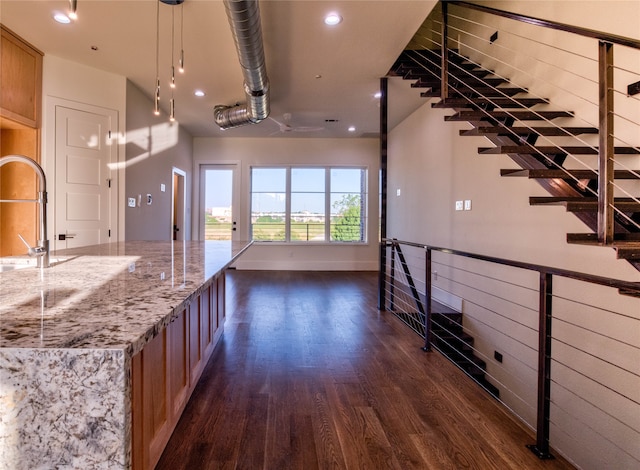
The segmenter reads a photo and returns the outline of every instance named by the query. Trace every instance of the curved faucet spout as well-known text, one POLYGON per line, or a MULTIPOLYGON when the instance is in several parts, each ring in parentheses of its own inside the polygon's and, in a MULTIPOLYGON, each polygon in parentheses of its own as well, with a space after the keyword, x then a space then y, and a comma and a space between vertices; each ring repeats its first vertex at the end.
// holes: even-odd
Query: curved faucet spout
MULTIPOLYGON (((26 164, 32 168, 38 175, 39 183, 37 199, 32 201, 38 203, 40 208, 39 215, 39 222, 40 236, 38 242, 38 246, 30 249, 29 254, 34 253, 38 258, 38 265, 44 267, 49 267, 50 263, 49 250, 49 242, 47 238, 46 209, 47 200, 46 183, 46 176, 41 166, 31 158, 21 155, 8 155, 0 158, 0 167, 7 163, 18 162, 26 164)), ((0 202, 25 202, 20 200, 0 200, 0 202)))

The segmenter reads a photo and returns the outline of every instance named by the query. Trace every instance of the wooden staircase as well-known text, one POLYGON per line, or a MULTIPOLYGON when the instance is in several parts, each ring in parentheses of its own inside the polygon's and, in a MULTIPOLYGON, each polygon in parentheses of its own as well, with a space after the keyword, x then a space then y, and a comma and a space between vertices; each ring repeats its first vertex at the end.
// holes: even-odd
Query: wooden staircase
MULTIPOLYGON (((528 96, 526 89, 512 85, 505 79, 492 77, 492 72, 470 62, 455 51, 450 51, 448 63, 448 97, 432 104, 433 108, 452 108, 456 114, 445 117, 445 121, 471 123, 472 129, 459 131, 461 136, 484 136, 495 146, 478 148, 479 155, 506 154, 522 168, 518 170, 508 169, 501 170, 501 176, 534 179, 551 194, 546 198, 530 198, 531 205, 562 205, 587 225, 591 233, 567 234, 567 242, 597 246, 601 244, 597 238, 598 217, 598 188, 597 169, 568 169, 566 163, 568 155, 598 155, 598 148, 586 145, 535 145, 541 136, 547 138, 597 135, 599 131, 596 127, 551 125, 551 121, 562 118, 565 122, 573 117, 573 112, 548 110, 549 100, 528 96), (545 109, 536 109, 543 105, 545 109)), ((389 76, 400 76, 407 80, 414 80, 412 87, 425 89, 420 96, 428 98, 441 97, 441 59, 439 51, 425 50, 405 50, 389 71, 389 76)), ((636 224, 640 224, 640 203, 632 198, 615 198, 614 241, 609 246, 615 249, 618 258, 627 260, 640 271, 640 230, 636 224)), ((614 179, 640 179, 640 169, 632 171, 615 170, 614 179)), ((615 155, 640 155, 640 149, 633 147, 615 147, 615 155)))

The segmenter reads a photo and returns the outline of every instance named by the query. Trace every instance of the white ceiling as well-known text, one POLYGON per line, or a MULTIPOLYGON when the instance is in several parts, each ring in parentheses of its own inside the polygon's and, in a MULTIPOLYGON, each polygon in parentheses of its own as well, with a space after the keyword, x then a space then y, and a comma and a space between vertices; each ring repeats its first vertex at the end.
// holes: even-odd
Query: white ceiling
MULTIPOLYGON (((215 136, 236 137, 351 137, 379 133, 379 101, 374 96, 380 81, 434 6, 436 0, 352 0, 348 1, 310 0, 260 0, 260 6, 265 54, 271 93, 271 117, 281 121, 285 113, 291 113, 290 125, 325 128, 321 131, 280 133, 278 124, 270 119, 255 125, 220 131, 213 122, 213 107, 218 104, 229 105, 244 101, 241 71, 222 0, 185 0, 183 6, 160 5, 160 58, 161 102, 165 111, 170 93, 168 84, 171 64, 171 15, 175 15, 175 62, 180 51, 180 8, 184 15, 183 45, 185 53, 185 75, 177 75, 177 87, 174 92, 177 120, 195 137, 215 136), (344 19, 340 25, 330 28, 323 23, 323 17, 330 11, 337 11, 344 19), (192 94, 197 87, 207 92, 205 98, 197 98, 192 94), (355 134, 346 131, 351 124, 357 128, 355 134), (325 119, 337 119, 337 123, 326 123, 325 119)), ((151 98, 154 90, 156 70, 156 0, 78 0, 78 20, 68 25, 57 24, 52 18, 54 11, 68 12, 68 0, 0 0, 0 22, 43 52, 127 77, 151 98)), ((389 122, 391 129, 421 104, 419 93, 394 79, 390 81, 389 122)))

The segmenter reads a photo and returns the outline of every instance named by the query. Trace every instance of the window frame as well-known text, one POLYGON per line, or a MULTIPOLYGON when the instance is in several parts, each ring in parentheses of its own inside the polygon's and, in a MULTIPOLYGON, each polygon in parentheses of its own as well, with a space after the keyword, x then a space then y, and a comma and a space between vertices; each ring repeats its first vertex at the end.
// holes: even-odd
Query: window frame
POLYGON ((248 187, 249 195, 248 199, 249 205, 248 215, 249 239, 256 243, 288 244, 317 245, 361 245, 368 244, 368 229, 369 209, 368 205, 369 185, 369 168, 365 165, 300 165, 294 164, 274 165, 251 165, 249 169, 249 183, 248 187), (291 240, 292 205, 292 169, 324 169, 324 240, 291 240), (284 217, 285 235, 283 240, 254 240, 253 206, 254 200, 253 182, 254 169, 285 169, 285 210, 284 217), (331 240, 332 214, 331 172, 333 169, 344 170, 357 170, 363 172, 362 176, 360 196, 361 230, 361 239, 352 241, 336 240, 331 240))

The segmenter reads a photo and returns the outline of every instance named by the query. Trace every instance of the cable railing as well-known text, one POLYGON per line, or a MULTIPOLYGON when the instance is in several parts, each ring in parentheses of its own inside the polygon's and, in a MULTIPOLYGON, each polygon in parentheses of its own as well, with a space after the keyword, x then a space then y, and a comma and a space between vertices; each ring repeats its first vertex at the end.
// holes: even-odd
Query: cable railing
POLYGON ((384 239, 381 244, 380 260, 379 308, 395 314, 425 340, 424 349, 440 351, 503 404, 535 433, 535 442, 528 447, 540 458, 552 458, 552 449, 582 468, 638 468, 640 464, 640 325, 640 282, 632 282, 394 239, 384 239))
POLYGON ((501 109, 501 116, 514 122, 515 126, 504 126, 503 132, 522 145, 548 168, 557 170, 580 194, 593 197, 598 203, 596 235, 600 245, 611 245, 615 241, 616 227, 622 223, 628 232, 640 232, 640 216, 616 203, 616 197, 628 204, 640 204, 638 181, 640 174, 636 157, 640 150, 640 68, 634 66, 640 64, 640 41, 629 38, 512 13, 462 1, 452 1, 441 3, 414 38, 410 46, 414 51, 417 64, 424 65, 424 73, 441 82, 440 97, 445 103, 458 88, 462 76, 474 81, 464 85, 481 97, 485 106, 478 106, 478 100, 465 93, 455 93, 456 99, 462 99, 489 119, 496 108, 501 109), (529 110, 543 126, 557 129, 554 136, 540 134, 533 142, 523 141, 523 127, 534 132, 540 127, 527 124, 505 102, 517 103, 518 98, 504 86, 493 82, 496 77, 507 81, 510 88, 520 88, 530 96, 541 100, 529 110), (598 133, 574 133, 566 128, 567 119, 583 128, 593 128, 598 133), (565 112, 571 118, 547 118, 544 112, 551 107, 565 112), (575 170, 585 170, 594 175, 593 179, 584 177, 586 173, 575 170), (479 78, 477 71, 484 69, 488 74, 479 78), (474 73, 468 67, 469 63, 475 65, 474 73), (427 51, 440 51, 437 57, 427 51), (619 59, 614 61, 614 48, 619 59), (491 90, 490 96, 482 90, 491 90))

